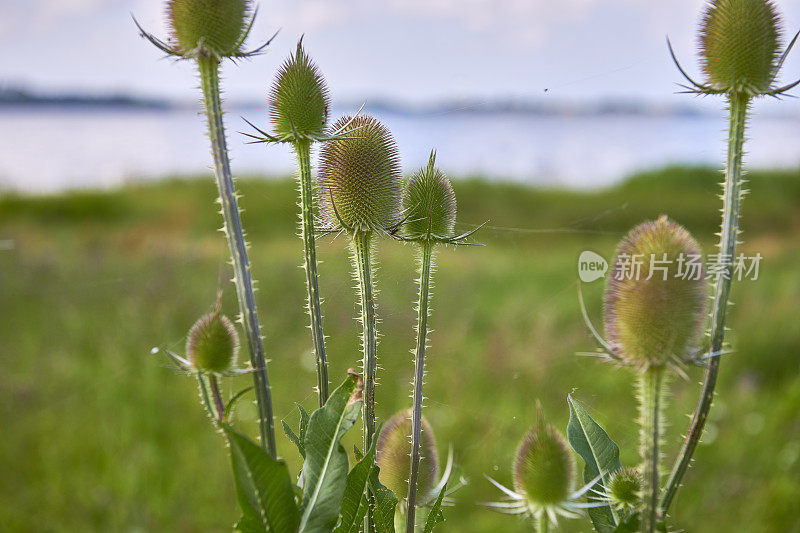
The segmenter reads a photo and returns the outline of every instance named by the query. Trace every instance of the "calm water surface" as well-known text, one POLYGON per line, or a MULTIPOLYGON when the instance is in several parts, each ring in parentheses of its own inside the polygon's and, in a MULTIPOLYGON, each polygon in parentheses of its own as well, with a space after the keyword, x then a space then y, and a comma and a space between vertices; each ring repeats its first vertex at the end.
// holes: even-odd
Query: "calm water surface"
MULTIPOLYGON (((720 166, 724 152, 725 118, 721 116, 541 116, 505 113, 450 113, 419 115, 380 112, 375 114, 391 128, 397 140, 406 172, 426 163, 430 148, 437 147, 439 164, 454 176, 479 175, 491 179, 582 188, 608 185, 635 171, 673 163, 706 163, 720 166)), ((18 109, 0 110, 0 188, 33 192, 50 192, 73 188, 104 188, 176 174, 195 174, 209 168, 210 156, 202 118, 195 110, 156 110, 18 109)), ((239 116, 244 116, 262 127, 269 126, 263 109, 234 109, 226 116, 234 171, 237 175, 252 174, 285 175, 293 170, 293 160, 288 146, 246 145, 244 136, 236 132, 250 129, 239 116)), ((756 116, 752 119, 747 159, 748 166, 764 168, 800 166, 800 117, 756 116)))

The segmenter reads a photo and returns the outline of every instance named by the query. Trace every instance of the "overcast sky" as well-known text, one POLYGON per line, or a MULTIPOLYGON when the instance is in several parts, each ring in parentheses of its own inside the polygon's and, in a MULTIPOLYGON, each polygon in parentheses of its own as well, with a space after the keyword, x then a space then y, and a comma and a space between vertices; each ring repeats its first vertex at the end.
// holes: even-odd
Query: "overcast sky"
MULTIPOLYGON (((704 0, 261 0, 259 16, 250 41, 251 45, 281 29, 268 53, 238 66, 226 65, 224 87, 230 98, 254 100, 264 98, 276 67, 293 48, 298 37, 304 33, 306 46, 325 74, 335 99, 348 102, 368 97, 414 102, 458 98, 542 98, 589 100, 626 97, 683 104, 690 97, 673 95, 679 77, 666 52, 665 37, 668 33, 687 70, 696 74, 695 35, 704 0)), ((196 98, 196 82, 190 62, 158 61, 160 53, 138 37, 129 15, 133 12, 145 28, 166 37, 162 0, 1 0, 0 5, 0 49, 5 51, 0 67, 0 83, 27 86, 48 91, 81 90, 96 92, 122 91, 140 95, 189 99, 196 98)), ((784 15, 786 31, 800 29, 800 0, 775 0, 784 15)), ((784 78, 800 77, 800 47, 784 67, 784 78)), ((800 110, 797 101, 785 109, 800 110)))

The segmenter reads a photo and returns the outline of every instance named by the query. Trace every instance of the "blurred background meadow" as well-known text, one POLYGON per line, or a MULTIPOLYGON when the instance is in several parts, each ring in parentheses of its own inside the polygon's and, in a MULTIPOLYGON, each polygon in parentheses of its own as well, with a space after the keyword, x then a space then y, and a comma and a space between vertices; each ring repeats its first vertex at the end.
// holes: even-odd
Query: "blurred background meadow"
MULTIPOLYGON (((681 0, 660 5, 630 0, 498 1, 262 1, 253 41, 281 30, 266 55, 224 68, 229 142, 242 194, 277 417, 297 425, 296 400, 310 410, 316 404, 314 366, 308 333, 292 159, 288 147, 245 144, 246 119, 267 127, 266 94, 275 70, 300 37, 325 74, 334 98, 333 118, 363 103, 395 133, 407 174, 426 162, 431 147, 455 182, 461 231, 490 221, 475 239, 486 246, 441 249, 435 283, 425 412, 436 432, 441 461, 451 445, 468 484, 458 492, 442 531, 527 531, 530 526, 479 507, 500 496, 483 474, 509 485, 514 450, 534 419, 537 398, 551 422, 564 432, 568 417, 566 395, 571 392, 619 443, 625 466, 638 462, 632 373, 575 353, 595 349, 577 304, 577 257, 586 249, 610 259, 616 244, 633 225, 664 213, 687 227, 711 254, 716 242, 725 119, 722 101, 675 94, 679 77, 666 52, 666 33, 689 71, 697 73, 694 34, 703 0, 681 0)), ((9 0, 0 4, 0 45, 10 52, 0 66, 0 458, 0 531, 227 531, 238 517, 226 449, 199 405, 195 383, 150 351, 156 346, 182 353, 186 332, 197 317, 211 309, 221 288, 227 314, 237 310, 220 222, 194 74, 188 62, 167 61, 137 36, 129 12, 146 27, 164 36, 163 5, 158 0, 9 0)), ((742 252, 763 255, 758 279, 735 283, 729 325, 733 352, 723 361, 718 395, 702 445, 673 507, 672 522, 686 531, 800 532, 800 320, 800 102, 757 102, 746 147, 751 191, 744 205, 742 252)), ((409 404, 415 313, 415 253, 409 245, 385 241, 378 247, 381 330, 378 417, 385 419, 409 404)), ((317 241, 332 381, 359 364, 357 309, 345 238, 317 241)), ((665 451, 670 466, 697 398, 702 369, 690 368, 688 379, 675 379, 665 451)), ((602 323, 602 280, 582 286, 590 316, 602 323)), ((778 0, 788 32, 800 28, 800 2, 778 0)), ((255 432, 252 403, 241 402, 235 416, 240 429, 255 432)), ((297 473, 296 452, 280 434, 279 451, 297 473)), ((783 67, 787 81, 800 75, 799 53, 783 67)), ((563 531, 591 531, 586 520, 563 523, 563 531)), ((231 393, 249 385, 245 376, 225 383, 231 393)))

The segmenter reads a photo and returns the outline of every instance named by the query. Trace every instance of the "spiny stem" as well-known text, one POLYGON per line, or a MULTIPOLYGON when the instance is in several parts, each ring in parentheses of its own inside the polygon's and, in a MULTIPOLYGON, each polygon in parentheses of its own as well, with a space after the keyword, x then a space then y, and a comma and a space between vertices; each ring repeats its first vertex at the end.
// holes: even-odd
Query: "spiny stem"
POLYGON ((229 245, 234 271, 234 279, 240 310, 240 319, 244 330, 252 368, 258 410, 261 444, 275 458, 276 450, 271 396, 262 339, 259 326, 246 244, 237 201, 237 197, 229 163, 223 119, 219 79, 219 60, 201 54, 197 59, 203 93, 216 176, 224 222, 224 229, 229 245))
POLYGON ((225 406, 222 397, 217 377, 213 374, 209 374, 208 379, 217 413, 217 419, 220 423, 225 421, 225 406))
MULTIPOLYGON (((734 93, 729 96, 730 119, 729 138, 723 200, 724 204, 719 251, 723 258, 728 258, 726 271, 717 277, 714 289, 714 297, 711 314, 711 353, 717 353, 722 350, 724 342, 726 315, 732 279, 734 257, 739 231, 740 208, 742 199, 742 161, 747 115, 751 97, 742 93, 734 93)), ((705 371, 701 393, 689 428, 680 452, 672 469, 659 505, 659 516, 664 519, 699 442, 713 401, 720 361, 720 357, 711 357, 705 371)))
POLYGON ((313 342, 317 368, 319 406, 323 407, 329 395, 328 371, 321 311, 315 241, 314 213, 309 141, 298 141, 294 143, 294 148, 298 158, 301 196, 301 233, 304 244, 306 281, 308 297, 308 308, 310 316, 313 342))
POLYGON ((660 458, 660 442, 662 422, 662 392, 664 376, 664 368, 660 366, 651 366, 639 376, 640 392, 640 451, 642 459, 643 490, 642 494, 643 504, 641 516, 641 533, 654 533, 657 522, 657 510, 660 476, 659 470, 660 458))
POLYGON ((411 442, 410 475, 408 484, 406 524, 406 533, 414 533, 418 477, 421 458, 421 445, 423 394, 425 355, 427 339, 427 321, 429 314, 431 267, 433 252, 433 242, 427 240, 422 243, 421 249, 419 287, 417 335, 415 357, 415 370, 413 386, 412 429, 411 442))
MULTIPOLYGON (((360 293, 363 353, 363 368, 365 384, 363 411, 364 430, 363 434, 364 450, 370 450, 375 431, 375 392, 377 361, 377 330, 371 262, 371 245, 372 231, 358 231, 352 235, 353 240, 354 256, 359 284, 360 293)), ((374 495, 368 490, 369 507, 365 520, 365 532, 370 533, 374 532, 374 495)))
POLYGON ((217 419, 214 408, 212 406, 206 382, 202 373, 198 371, 197 376, 200 392, 201 399, 203 404, 211 418, 216 421, 217 419))

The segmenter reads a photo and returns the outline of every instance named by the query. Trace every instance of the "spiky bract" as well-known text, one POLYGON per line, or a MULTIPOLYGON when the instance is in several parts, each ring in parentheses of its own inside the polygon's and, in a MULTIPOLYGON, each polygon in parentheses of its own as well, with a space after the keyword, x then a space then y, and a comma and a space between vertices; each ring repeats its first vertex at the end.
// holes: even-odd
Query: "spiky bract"
POLYGON ((446 240, 453 236, 457 209, 456 197, 450 181, 442 171, 431 164, 419 170, 409 179, 404 188, 404 207, 406 211, 406 220, 404 228, 407 237, 412 240, 446 240))
POLYGON ((344 116, 332 127, 333 131, 346 130, 342 135, 325 143, 321 151, 319 167, 320 205, 323 217, 329 227, 342 227, 352 232, 385 231, 396 225, 400 219, 402 187, 399 156, 396 144, 389 130, 373 117, 360 115, 355 118, 344 116))
MULTIPOLYGON (((409 439, 412 429, 411 410, 403 410, 392 417, 382 428, 377 444, 376 453, 376 461, 380 469, 379 480, 401 500, 406 498, 408 491, 408 481, 410 474, 410 464, 411 444, 409 439)), ((423 416, 422 421, 421 446, 421 458, 417 488, 418 492, 417 505, 423 505, 433 496, 432 491, 435 486, 438 472, 438 461, 434 433, 427 420, 423 416)))
POLYGON ((270 117, 273 123, 275 135, 278 139, 294 141, 304 139, 315 140, 323 135, 328 120, 329 98, 327 86, 317 67, 303 50, 302 40, 298 43, 296 53, 288 58, 281 66, 271 89, 269 101, 270 117))
POLYGON ((605 324, 607 339, 616 356, 624 363, 643 369, 649 366, 684 360, 694 351, 701 336, 706 311, 706 291, 699 246, 687 230, 664 216, 654 221, 645 222, 634 228, 619 245, 605 294, 605 324))
POLYGON ((167 4, 167 14, 176 53, 187 57, 201 53, 219 58, 235 55, 245 36, 252 7, 252 0, 169 0, 167 4))
POLYGON ((558 506, 568 501, 574 488, 575 468, 574 461, 566 440, 556 429, 546 422, 540 410, 538 423, 525 437, 519 447, 514 461, 514 489, 524 496, 531 508, 545 508, 558 506))
POLYGON ((222 373, 231 369, 235 363, 239 347, 239 341, 236 329, 227 317, 216 311, 203 316, 195 322, 188 335, 186 349, 188 359, 194 369, 205 372, 222 373))
POLYGON ((639 504, 641 500, 642 480, 638 470, 631 468, 623 468, 614 472, 610 477, 606 485, 605 489, 609 501, 618 507, 633 507, 639 504))
POLYGON ((700 49, 703 69, 712 88, 728 92, 745 92, 752 95, 768 92, 776 76, 780 57, 780 19, 771 0, 715 0, 709 4, 702 21, 700 31, 700 49))

